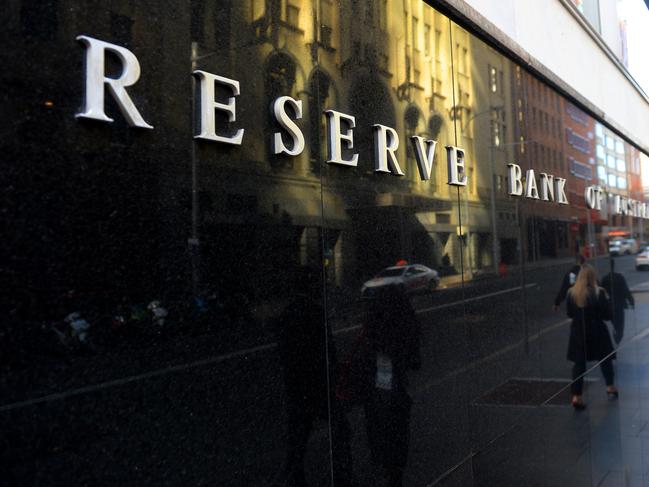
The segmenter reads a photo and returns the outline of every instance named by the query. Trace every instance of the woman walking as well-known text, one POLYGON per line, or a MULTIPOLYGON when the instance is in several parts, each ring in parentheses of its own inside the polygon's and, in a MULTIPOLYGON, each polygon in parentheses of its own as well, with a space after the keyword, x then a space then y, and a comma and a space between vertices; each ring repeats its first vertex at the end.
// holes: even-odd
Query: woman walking
POLYGON ((612 360, 614 356, 612 344, 608 329, 603 320, 610 320, 610 312, 608 296, 605 290, 598 286, 596 272, 592 266, 584 264, 581 268, 574 285, 568 292, 567 301, 567 314, 572 320, 567 358, 574 363, 573 369, 571 389, 572 396, 571 403, 576 410, 582 410, 586 407, 582 399, 583 379, 587 361, 600 361, 600 367, 605 380, 609 397, 618 398, 618 391, 614 384, 614 374, 612 360))

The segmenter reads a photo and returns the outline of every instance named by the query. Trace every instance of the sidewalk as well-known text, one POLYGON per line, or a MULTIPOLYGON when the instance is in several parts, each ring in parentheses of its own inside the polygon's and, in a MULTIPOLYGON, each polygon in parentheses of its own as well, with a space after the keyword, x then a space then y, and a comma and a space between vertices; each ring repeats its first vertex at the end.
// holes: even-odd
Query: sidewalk
POLYGON ((518 426, 475 458, 473 466, 482 485, 504 486, 585 487, 649 487, 649 286, 633 288, 636 304, 635 310, 627 310, 625 336, 618 350, 615 365, 615 381, 620 391, 619 400, 608 399, 599 366, 592 362, 585 380, 584 399, 588 408, 581 412, 573 410, 569 403, 568 379, 561 394, 541 407, 532 408, 516 422, 518 426))
POLYGON ((586 399, 589 404, 587 419, 590 433, 590 460, 592 471, 592 485, 605 487, 622 486, 649 486, 649 288, 635 288, 636 309, 627 311, 627 335, 622 342, 615 368, 616 372, 616 382, 620 390, 620 397, 618 401, 609 401, 604 394, 597 394, 604 386, 599 370, 593 370, 588 377, 597 378, 597 382, 590 384, 590 391, 586 399))

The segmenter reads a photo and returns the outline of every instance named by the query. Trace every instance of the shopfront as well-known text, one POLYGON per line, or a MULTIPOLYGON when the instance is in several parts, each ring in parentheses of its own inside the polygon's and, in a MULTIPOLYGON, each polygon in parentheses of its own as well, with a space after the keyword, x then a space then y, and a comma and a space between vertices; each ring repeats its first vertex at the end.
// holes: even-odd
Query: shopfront
POLYGON ((573 410, 563 415, 570 380, 561 315, 552 313, 554 296, 577 254, 585 254, 601 276, 608 272, 607 238, 614 229, 642 243, 646 216, 641 175, 647 155, 580 105, 424 1, 280 0, 153 2, 13 1, 6 7, 3 57, 3 267, 5 323, 0 332, 0 485, 279 485, 381 485, 389 477, 408 485, 567 485, 574 473, 588 470, 588 441, 567 453, 556 446, 573 410), (372 325, 389 315, 393 324, 372 325))

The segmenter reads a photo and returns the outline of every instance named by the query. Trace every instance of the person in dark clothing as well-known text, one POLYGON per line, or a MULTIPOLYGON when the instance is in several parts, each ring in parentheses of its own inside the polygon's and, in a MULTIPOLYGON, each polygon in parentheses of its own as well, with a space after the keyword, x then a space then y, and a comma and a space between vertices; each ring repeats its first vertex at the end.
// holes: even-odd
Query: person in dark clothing
POLYGON ((632 294, 623 275, 614 271, 615 267, 615 262, 612 258, 610 261, 610 273, 605 276, 602 281, 602 287, 606 290, 610 297, 612 320, 614 331, 614 340, 618 345, 621 341, 624 335, 625 317, 625 308, 634 306, 634 299, 632 294))
POLYGON ((614 357, 612 344, 608 329, 604 321, 610 319, 609 299, 605 290, 597 285, 597 278, 595 270, 589 264, 584 264, 581 269, 574 285, 567 293, 567 314, 572 320, 567 355, 567 359, 574 363, 572 374, 573 381, 571 385, 572 405, 578 410, 582 410, 586 407, 582 400, 583 376, 586 370, 586 361, 600 361, 600 367, 606 383, 608 395, 617 399, 618 391, 614 384, 614 374, 612 361, 614 357))
POLYGON ((333 463, 334 486, 350 486, 352 478, 350 441, 351 431, 344 411, 336 401, 333 393, 335 372, 337 368, 335 351, 331 333, 325 322, 322 300, 322 274, 318 268, 307 268, 300 270, 293 297, 278 319, 277 328, 278 349, 283 370, 286 399, 287 434, 286 458, 279 477, 274 481, 273 486, 302 487, 307 486, 304 469, 305 454, 309 438, 316 422, 330 422, 330 440, 333 463))
POLYGON ((576 259, 576 263, 571 268, 564 276, 561 286, 555 298, 553 307, 554 311, 559 311, 560 305, 566 298, 569 289, 573 286, 576 281, 577 276, 580 270, 582 265, 587 261, 583 255, 579 254, 576 259))
POLYGON ((408 298, 403 289, 397 286, 386 286, 378 290, 376 296, 368 303, 365 324, 367 345, 365 354, 366 386, 367 391, 364 403, 367 436, 372 460, 383 468, 387 479, 387 486, 398 487, 403 486, 403 476, 407 462, 410 436, 410 416, 412 400, 408 392, 408 370, 417 370, 421 367, 420 344, 420 329, 416 316, 408 298))

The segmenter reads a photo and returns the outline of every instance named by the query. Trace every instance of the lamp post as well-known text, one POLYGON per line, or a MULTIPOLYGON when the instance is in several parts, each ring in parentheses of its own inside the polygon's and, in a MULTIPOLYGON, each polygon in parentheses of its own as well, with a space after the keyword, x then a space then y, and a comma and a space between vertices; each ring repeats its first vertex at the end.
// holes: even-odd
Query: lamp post
MULTIPOLYGON (((491 220, 492 242, 492 262, 495 275, 498 273, 499 257, 499 248, 497 235, 496 212, 495 207, 496 203, 495 194, 495 185, 493 165, 493 153, 494 145, 490 144, 489 149, 490 195, 490 212, 491 220)), ((470 122, 480 116, 489 113, 490 115, 494 111, 499 111, 504 109, 504 107, 499 105, 500 106, 492 106, 488 109, 477 113, 471 116, 462 126, 462 137, 465 138, 464 133, 470 122)), ((468 207, 467 209, 467 217, 468 215, 468 207)), ((468 197, 467 199, 467 206, 468 204, 468 197)))

